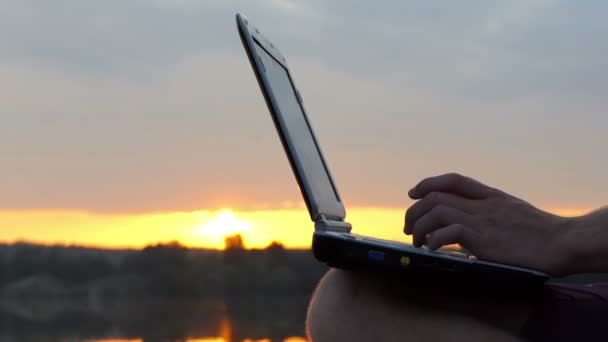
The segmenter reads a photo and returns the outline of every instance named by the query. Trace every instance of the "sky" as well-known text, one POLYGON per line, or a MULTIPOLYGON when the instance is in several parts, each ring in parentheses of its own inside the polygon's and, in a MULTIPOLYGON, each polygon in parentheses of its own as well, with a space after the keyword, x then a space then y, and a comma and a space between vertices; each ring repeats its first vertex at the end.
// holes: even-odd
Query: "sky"
POLYGON ((606 139, 608 78, 606 3, 598 0, 581 2, 537 0, 441 2, 437 1, 205 0, 157 0, 57 1, 0 0, 0 241, 31 240, 49 243, 63 242, 113 246, 140 246, 157 241, 178 240, 193 246, 221 247, 224 234, 241 232, 250 246, 261 246, 275 239, 294 247, 309 247, 312 226, 235 28, 234 13, 242 12, 282 50, 288 61, 355 231, 400 239, 404 211, 411 203, 406 192, 422 178, 446 172, 460 172, 523 198, 544 209, 563 214, 581 213, 608 203, 606 139))

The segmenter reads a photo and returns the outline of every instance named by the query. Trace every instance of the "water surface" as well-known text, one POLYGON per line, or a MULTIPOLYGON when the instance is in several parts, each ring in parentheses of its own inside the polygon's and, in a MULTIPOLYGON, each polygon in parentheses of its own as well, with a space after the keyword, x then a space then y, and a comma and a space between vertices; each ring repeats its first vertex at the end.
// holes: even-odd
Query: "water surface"
POLYGON ((151 341, 176 342, 239 342, 243 341, 286 342, 305 342, 304 324, 307 299, 301 296, 271 297, 237 297, 210 299, 182 299, 142 298, 126 300, 116 300, 27 298, 2 300, 0 304, 0 341, 39 341, 76 342, 81 341, 94 342, 147 342, 151 341))

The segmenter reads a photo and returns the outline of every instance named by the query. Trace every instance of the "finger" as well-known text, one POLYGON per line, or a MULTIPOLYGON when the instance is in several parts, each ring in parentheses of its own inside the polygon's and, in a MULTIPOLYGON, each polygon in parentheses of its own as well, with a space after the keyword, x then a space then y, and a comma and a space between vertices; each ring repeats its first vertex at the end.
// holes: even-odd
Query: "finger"
POLYGON ((495 192, 496 190, 471 178, 455 173, 450 173, 442 175, 428 178, 423 180, 410 190, 408 194, 413 199, 420 199, 432 192, 444 192, 453 194, 472 199, 480 199, 485 198, 495 192))
POLYGON ((479 210, 479 205, 473 200, 452 194, 439 192, 431 192, 413 205, 406 211, 405 220, 404 231, 407 235, 411 234, 411 229, 419 219, 431 210, 438 205, 442 205, 458 209, 469 214, 473 214, 479 210))
POLYGON ((453 224, 458 224, 469 225, 473 223, 473 217, 459 210, 441 205, 438 205, 417 221, 415 225, 412 228, 413 242, 415 246, 419 247, 426 243, 426 236, 436 230, 453 224))
POLYGON ((435 250, 447 245, 458 244, 467 249, 470 249, 474 235, 472 230, 464 225, 460 224, 453 224, 439 229, 429 234, 428 233, 426 244, 429 249, 435 250))

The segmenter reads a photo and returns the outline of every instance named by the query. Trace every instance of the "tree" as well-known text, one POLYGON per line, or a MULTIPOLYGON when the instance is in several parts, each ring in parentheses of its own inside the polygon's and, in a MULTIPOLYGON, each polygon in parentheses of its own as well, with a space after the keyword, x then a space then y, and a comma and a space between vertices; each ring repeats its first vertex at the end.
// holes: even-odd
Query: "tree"
POLYGON ((148 282, 150 291, 155 295, 170 296, 189 296, 196 295, 199 287, 194 280, 196 276, 192 261, 189 259, 188 249, 176 242, 166 244, 159 244, 152 246, 147 246, 141 251, 128 256, 123 262, 121 269, 126 274, 134 274, 143 278, 148 282))
POLYGON ((225 239, 225 248, 227 251, 230 250, 244 250, 245 248, 243 239, 241 235, 239 234, 234 234, 236 235, 227 236, 225 239))
POLYGON ((246 256, 245 253, 245 248, 243 238, 239 233, 234 235, 225 237, 225 242, 224 263, 232 265, 242 266, 246 256))
POLYGON ((287 265, 289 262, 288 258, 288 254, 283 245, 279 242, 273 241, 269 246, 264 249, 267 254, 267 259, 268 257, 267 263, 269 268, 273 268, 287 265))

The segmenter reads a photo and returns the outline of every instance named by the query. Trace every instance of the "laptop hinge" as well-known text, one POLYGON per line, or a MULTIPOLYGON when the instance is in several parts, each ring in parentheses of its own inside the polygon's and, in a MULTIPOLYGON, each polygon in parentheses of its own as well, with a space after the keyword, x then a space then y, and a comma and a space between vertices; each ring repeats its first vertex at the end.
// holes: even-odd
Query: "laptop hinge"
POLYGON ((329 231, 340 232, 350 232, 352 228, 351 224, 347 222, 343 221, 334 220, 328 219, 323 216, 319 216, 321 217, 315 221, 315 230, 329 231))

